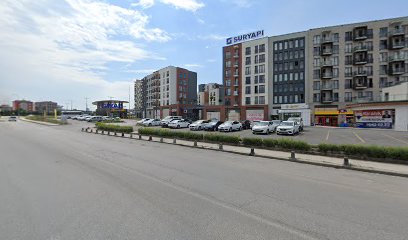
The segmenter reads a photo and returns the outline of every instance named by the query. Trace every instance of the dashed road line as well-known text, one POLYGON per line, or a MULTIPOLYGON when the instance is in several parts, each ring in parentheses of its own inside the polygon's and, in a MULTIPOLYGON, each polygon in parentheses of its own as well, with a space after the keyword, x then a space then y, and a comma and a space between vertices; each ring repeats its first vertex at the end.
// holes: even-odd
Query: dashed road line
POLYGON ((330 130, 328 130, 326 137, 326 141, 328 141, 330 134, 330 130))
POLYGON ((408 142, 394 137, 386 134, 382 134, 382 135, 397 141, 405 144, 408 145, 408 142))
POLYGON ((363 143, 366 143, 366 141, 362 138, 355 132, 353 130, 353 134, 363 143))

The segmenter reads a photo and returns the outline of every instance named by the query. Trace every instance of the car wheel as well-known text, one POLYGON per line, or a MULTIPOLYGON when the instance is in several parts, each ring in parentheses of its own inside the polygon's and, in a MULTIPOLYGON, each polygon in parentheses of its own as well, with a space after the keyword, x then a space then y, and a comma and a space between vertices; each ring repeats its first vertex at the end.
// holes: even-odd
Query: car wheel
POLYGON ((151 122, 150 124, 149 122, 149 126, 152 126, 151 122))
POLYGON ((241 131, 242 129, 242 127, 238 127, 240 128, 237 130, 241 131))
POLYGON ((267 129, 266 134, 269 135, 270 133, 269 129, 267 129))
POLYGON ((232 128, 229 128, 229 132, 232 132, 232 128))
POLYGON ((202 129, 200 125, 198 128, 198 131, 201 131, 202 129))

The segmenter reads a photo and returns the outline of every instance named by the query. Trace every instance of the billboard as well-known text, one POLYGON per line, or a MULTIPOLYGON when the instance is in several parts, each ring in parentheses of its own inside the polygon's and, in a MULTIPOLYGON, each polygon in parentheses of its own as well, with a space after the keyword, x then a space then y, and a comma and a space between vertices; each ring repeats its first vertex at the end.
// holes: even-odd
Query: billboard
POLYGON ((377 110, 358 110, 354 111, 354 113, 356 120, 356 126, 362 128, 380 128, 391 129, 393 126, 394 110, 388 109, 381 109, 377 110))
POLYGON ((226 45, 228 45, 235 44, 240 42, 247 41, 262 37, 264 36, 264 30, 260 30, 258 31, 249 33, 240 35, 239 36, 231 37, 226 39, 226 45))
POLYGON ((263 109, 261 110, 246 110, 246 120, 255 121, 260 121, 264 120, 264 111, 263 109))

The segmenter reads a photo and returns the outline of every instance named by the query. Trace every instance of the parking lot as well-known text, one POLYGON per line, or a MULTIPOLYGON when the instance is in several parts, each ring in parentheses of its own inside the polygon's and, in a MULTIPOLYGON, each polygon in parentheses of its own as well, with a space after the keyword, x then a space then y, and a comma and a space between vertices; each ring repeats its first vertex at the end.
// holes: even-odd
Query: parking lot
MULTIPOLYGON (((278 138, 287 138, 299 140, 307 142, 311 144, 327 143, 340 144, 355 144, 368 145, 391 146, 408 146, 408 134, 405 132, 397 132, 393 130, 371 129, 341 128, 311 127, 305 127, 304 131, 297 135, 291 136, 278 135, 275 133, 268 135, 253 135, 251 130, 246 130, 234 132, 224 132, 219 134, 229 134, 238 135, 242 137, 278 138)), ((91 123, 79 121, 69 120, 70 124, 66 127, 71 127, 75 129, 78 129, 82 127, 93 127, 95 123, 91 123)), ((118 124, 134 126, 136 132, 138 127, 135 120, 125 120, 125 122, 118 124)), ((185 127, 184 129, 169 129, 172 131, 191 131, 185 127)), ((151 127, 154 128, 161 128, 159 127, 151 127)))

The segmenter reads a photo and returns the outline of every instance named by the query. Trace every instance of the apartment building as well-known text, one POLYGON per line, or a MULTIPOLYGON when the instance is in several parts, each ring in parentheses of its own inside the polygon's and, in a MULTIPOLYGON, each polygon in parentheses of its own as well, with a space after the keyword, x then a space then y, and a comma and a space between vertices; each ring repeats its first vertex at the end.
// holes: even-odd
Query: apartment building
POLYGON ((313 119, 316 124, 336 126, 341 123, 353 121, 353 112, 344 108, 349 104, 380 101, 382 88, 408 79, 407 69, 408 49, 408 17, 397 18, 319 28, 309 30, 309 56, 308 61, 309 65, 308 88, 312 90, 308 100, 313 110, 313 119))
POLYGON ((23 110, 27 112, 33 112, 34 110, 34 105, 32 101, 22 100, 16 100, 12 102, 13 111, 19 110, 23 110))
POLYGON ((141 87, 137 87, 135 81, 135 99, 142 99, 142 107, 143 117, 152 118, 162 118, 171 115, 178 115, 183 116, 186 118, 194 118, 198 113, 195 107, 197 102, 197 73, 181 68, 172 66, 168 66, 150 74, 141 79, 141 87))
POLYGON ((224 96, 224 87, 221 85, 217 83, 209 83, 207 84, 200 84, 198 88, 198 99, 197 104, 201 106, 216 106, 221 105, 223 104, 224 96))
POLYGON ((45 113, 50 114, 54 113, 55 110, 58 110, 58 104, 56 102, 48 101, 44 101, 40 102, 35 102, 34 104, 34 108, 36 112, 41 113, 45 113))
POLYGON ((134 85, 134 102, 135 116, 139 118, 142 118, 143 116, 143 107, 144 105, 143 101, 143 97, 141 93, 143 92, 143 87, 142 80, 135 80, 134 85))

